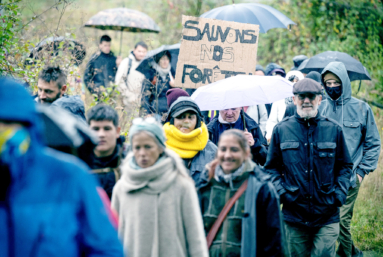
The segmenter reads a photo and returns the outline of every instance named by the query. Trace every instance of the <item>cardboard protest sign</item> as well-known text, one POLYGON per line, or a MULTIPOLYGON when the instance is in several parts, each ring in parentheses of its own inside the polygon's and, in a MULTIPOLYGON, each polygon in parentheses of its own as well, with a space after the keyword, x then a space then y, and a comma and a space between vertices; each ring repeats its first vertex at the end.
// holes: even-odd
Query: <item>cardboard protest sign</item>
POLYGON ((195 17, 187 16, 182 16, 183 31, 182 32, 182 40, 178 60, 175 84, 177 87, 190 88, 197 88, 214 82, 219 80, 240 74, 253 74, 255 70, 257 56, 257 52, 259 31, 259 25, 247 24, 195 17))

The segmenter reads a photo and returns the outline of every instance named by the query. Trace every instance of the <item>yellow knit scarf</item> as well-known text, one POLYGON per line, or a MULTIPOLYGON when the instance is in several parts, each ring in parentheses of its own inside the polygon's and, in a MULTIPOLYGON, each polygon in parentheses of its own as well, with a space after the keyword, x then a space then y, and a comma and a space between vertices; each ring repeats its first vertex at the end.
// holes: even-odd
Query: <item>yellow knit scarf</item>
POLYGON ((180 157, 184 159, 188 159, 192 158, 200 151, 204 149, 207 144, 209 137, 207 128, 205 123, 201 122, 201 127, 198 128, 189 133, 184 133, 179 130, 173 125, 168 122, 163 126, 167 140, 166 142, 166 146, 177 153, 180 157))

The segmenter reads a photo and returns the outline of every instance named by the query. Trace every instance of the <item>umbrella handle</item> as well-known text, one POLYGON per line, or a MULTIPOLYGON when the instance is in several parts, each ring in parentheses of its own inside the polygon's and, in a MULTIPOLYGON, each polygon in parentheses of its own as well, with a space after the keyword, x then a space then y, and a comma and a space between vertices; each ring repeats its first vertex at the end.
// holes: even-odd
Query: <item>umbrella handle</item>
POLYGON ((241 113, 241 114, 244 126, 243 130, 246 131, 246 127, 245 114, 244 109, 242 106, 241 113))

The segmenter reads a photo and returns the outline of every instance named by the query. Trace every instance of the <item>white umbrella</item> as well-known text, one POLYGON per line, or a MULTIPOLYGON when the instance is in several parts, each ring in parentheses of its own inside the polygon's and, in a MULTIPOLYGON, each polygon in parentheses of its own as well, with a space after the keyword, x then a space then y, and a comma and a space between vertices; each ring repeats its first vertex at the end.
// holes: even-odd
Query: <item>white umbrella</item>
POLYGON ((221 80, 205 86, 200 87, 192 94, 191 98, 195 100, 201 111, 210 110, 221 110, 246 106, 251 106, 261 104, 273 103, 279 100, 284 99, 293 95, 293 84, 283 77, 277 76, 238 75, 236 76, 221 80))

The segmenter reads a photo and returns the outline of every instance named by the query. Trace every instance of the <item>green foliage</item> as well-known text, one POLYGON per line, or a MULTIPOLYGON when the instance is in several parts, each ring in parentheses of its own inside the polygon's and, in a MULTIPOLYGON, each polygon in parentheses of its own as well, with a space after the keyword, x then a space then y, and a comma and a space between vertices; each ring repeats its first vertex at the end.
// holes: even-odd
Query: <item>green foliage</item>
MULTIPOLYGON (((292 0, 288 1, 276 1, 272 5, 298 24, 291 26, 291 31, 283 29, 274 29, 265 34, 260 35, 258 54, 258 58, 263 65, 269 62, 276 62, 287 68, 292 67, 292 59, 295 55, 304 54, 310 57, 325 51, 338 51, 345 52, 357 59, 367 68, 373 80, 369 82, 362 83, 368 86, 364 90, 367 100, 373 98, 379 102, 383 103, 383 94, 380 93, 383 88, 383 3, 372 0, 356 0, 352 1, 340 0, 292 0)), ((356 93, 359 82, 353 84, 354 93, 356 93)))

